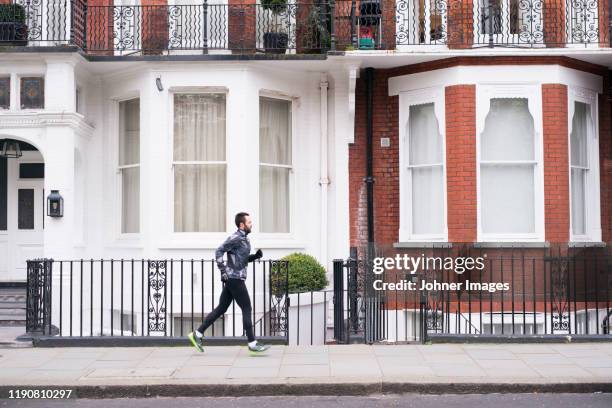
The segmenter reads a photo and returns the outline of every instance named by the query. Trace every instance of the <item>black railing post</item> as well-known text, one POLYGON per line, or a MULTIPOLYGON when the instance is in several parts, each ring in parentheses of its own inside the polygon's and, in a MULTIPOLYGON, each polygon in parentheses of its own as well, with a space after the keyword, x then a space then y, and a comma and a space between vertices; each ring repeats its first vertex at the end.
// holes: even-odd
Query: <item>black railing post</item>
POLYGON ((52 259, 41 258, 27 261, 26 321, 26 332, 31 335, 51 335, 51 301, 52 269, 52 259))
POLYGON ((333 283, 334 291, 333 296, 334 318, 334 339, 338 342, 344 342, 345 338, 344 333, 344 261, 341 259, 334 259, 333 264, 333 283))
POLYGON ((202 3, 203 9, 203 54, 208 54, 208 38, 207 34, 208 24, 207 20, 208 12, 208 0, 203 0, 203 5, 202 3))
POLYGON ((82 25, 83 29, 83 42, 82 47, 83 51, 87 51, 87 42, 88 20, 88 9, 87 0, 82 0, 83 8, 83 21, 82 25))

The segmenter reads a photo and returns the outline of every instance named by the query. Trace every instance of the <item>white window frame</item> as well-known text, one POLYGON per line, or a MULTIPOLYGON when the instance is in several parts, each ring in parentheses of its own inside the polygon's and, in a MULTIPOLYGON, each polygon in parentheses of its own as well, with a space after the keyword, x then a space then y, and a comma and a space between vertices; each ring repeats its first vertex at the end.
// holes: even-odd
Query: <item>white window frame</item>
POLYGON ((400 217, 399 242, 424 241, 448 241, 447 187, 446 142, 445 99, 445 88, 441 86, 433 88, 414 90, 400 93, 399 98, 399 163, 400 217), (406 161, 408 154, 409 142, 407 129, 409 121, 409 110, 410 106, 420 105, 434 103, 434 111, 438 120, 439 131, 442 138, 443 195, 444 199, 443 209, 444 215, 444 232, 440 234, 413 234, 412 209, 412 177, 406 161))
POLYGON ((230 217, 232 218, 231 225, 234 225, 233 216, 235 215, 229 213, 230 190, 229 178, 231 157, 230 157, 228 124, 230 111, 229 106, 229 94, 227 88, 219 87, 205 87, 201 88, 197 87, 191 88, 190 87, 183 89, 168 89, 169 126, 168 155, 169 170, 168 191, 168 229, 170 237, 188 240, 195 240, 203 238, 209 238, 217 240, 226 237, 230 217), (225 216, 225 226, 226 230, 222 231, 202 232, 185 232, 175 231, 175 220, 174 203, 175 181, 174 168, 176 163, 181 164, 225 164, 226 168, 226 175, 225 179, 226 185, 225 216), (225 98, 226 108, 225 112, 226 116, 225 139, 225 161, 184 161, 176 162, 174 159, 174 97, 181 94, 223 94, 225 98))
POLYGON ((258 94, 257 117, 258 132, 257 143, 257 199, 255 204, 257 217, 259 218, 260 210, 260 189, 259 174, 261 163, 259 159, 259 144, 260 140, 259 127, 260 122, 259 113, 259 102, 261 97, 289 101, 291 105, 291 166, 271 164, 263 164, 269 166, 289 168, 289 197, 290 201, 289 210, 289 232, 264 232, 260 231, 261 223, 256 221, 254 230, 257 231, 259 238, 264 239, 277 238, 281 240, 293 240, 296 229, 295 217, 296 211, 296 178, 295 169, 297 156, 296 117, 297 106, 296 99, 298 98, 276 92, 269 92, 262 90, 258 94))
POLYGON ((143 178, 142 171, 139 172, 139 232, 135 233, 134 232, 126 233, 122 232, 123 212, 123 188, 122 170, 128 168, 133 168, 137 167, 141 168, 142 160, 142 139, 139 140, 140 152, 140 157, 139 164, 135 165, 119 165, 119 150, 120 146, 119 142, 121 129, 119 128, 120 122, 119 118, 120 112, 120 103, 136 99, 139 99, 140 107, 139 127, 142 127, 143 122, 142 99, 139 94, 128 96, 115 100, 113 105, 114 117, 115 119, 113 128, 116 129, 116 135, 113 144, 113 152, 112 156, 115 169, 116 180, 115 185, 115 197, 120 198, 114 202, 116 206, 115 211, 116 216, 115 235, 118 240, 127 240, 140 238, 143 224, 143 205, 142 184, 143 178))
POLYGON ((569 207, 570 226, 569 230, 570 242, 600 242, 602 233, 601 229, 600 198, 599 147, 598 106, 598 94, 594 91, 576 87, 569 87, 568 94, 568 155, 569 207), (591 118, 592 122, 592 134, 588 136, 586 141, 587 147, 587 157, 588 169, 585 182, 585 228, 586 234, 582 235, 573 233, 572 200, 571 153, 571 138, 573 119, 575 108, 575 102, 581 102, 590 105, 591 118))
MULTIPOLYGON (((477 200, 477 242, 515 242, 519 241, 530 242, 544 242, 545 238, 544 193, 543 129, 541 85, 537 84, 511 85, 486 84, 477 86, 476 95, 476 178, 477 200), (535 229, 534 233, 507 233, 503 234, 493 233, 483 233, 482 228, 481 211, 482 207, 480 186, 481 180, 480 174, 481 160, 481 136, 484 130, 485 121, 490 109, 490 101, 495 98, 526 98, 528 102, 528 109, 534 120, 534 168, 534 224, 535 229)), ((524 163, 525 161, 511 161, 507 163, 524 163)))

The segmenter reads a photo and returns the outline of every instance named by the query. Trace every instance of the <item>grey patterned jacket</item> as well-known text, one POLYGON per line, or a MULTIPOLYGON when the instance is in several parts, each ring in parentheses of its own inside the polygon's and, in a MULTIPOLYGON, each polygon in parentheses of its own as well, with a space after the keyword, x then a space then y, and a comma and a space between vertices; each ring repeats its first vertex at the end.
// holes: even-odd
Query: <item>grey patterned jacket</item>
POLYGON ((246 233, 242 229, 237 229, 234 233, 227 238, 215 251, 215 257, 217 265, 221 272, 226 272, 229 278, 246 280, 247 270, 247 264, 255 258, 250 255, 251 246, 246 233), (228 255, 227 266, 224 262, 223 256, 226 251, 228 255))

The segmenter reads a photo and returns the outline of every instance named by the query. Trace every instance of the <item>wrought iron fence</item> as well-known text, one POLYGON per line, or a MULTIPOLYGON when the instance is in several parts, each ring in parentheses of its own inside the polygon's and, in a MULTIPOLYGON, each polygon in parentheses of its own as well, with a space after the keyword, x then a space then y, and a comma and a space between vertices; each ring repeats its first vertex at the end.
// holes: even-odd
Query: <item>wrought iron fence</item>
POLYGON ((450 248, 432 248, 406 249, 377 247, 372 249, 354 249, 349 260, 335 260, 334 271, 335 296, 334 301, 334 337, 341 342, 359 340, 371 343, 379 341, 402 342, 423 342, 432 337, 476 337, 591 336, 610 336, 612 319, 612 255, 607 248, 479 248, 468 244, 450 248), (421 268, 414 273, 396 268, 386 268, 379 275, 373 272, 374 258, 404 256, 432 260, 432 266, 421 268), (440 259, 453 265, 468 258, 481 259, 482 267, 459 272, 436 263, 440 259), (346 281, 348 297, 341 295, 346 281), (507 289, 491 286, 508 284, 507 289), (413 287, 409 290, 407 282, 412 282, 413 287), (390 283, 396 286, 383 286, 390 283))
POLYGON ((277 54, 294 53, 324 53, 328 51, 359 49, 399 49, 423 45, 456 48, 485 47, 560 47, 572 45, 610 47, 610 3, 602 0, 484 0, 457 1, 443 0, 398 0, 393 4, 375 0, 325 0, 291 1, 283 5, 252 4, 230 4, 205 0, 198 4, 141 6, 137 5, 88 6, 86 0, 13 0, 12 4, 0 5, 0 45, 76 45, 90 54, 121 55, 135 53, 156 54, 186 51, 251 53, 260 52, 277 54))
MULTIPOLYGON (((214 260, 174 260, 112 260, 64 260, 38 259, 28 261, 27 331, 33 334, 56 338, 111 337, 138 337, 142 339, 158 337, 182 337, 199 326, 207 314, 215 308, 223 285, 214 260)), ((287 343, 289 335, 288 261, 279 260, 257 260, 250 265, 246 283, 252 300, 252 320, 256 336, 272 341, 287 343)), ((204 333, 207 338, 214 340, 243 338, 242 311, 233 302, 227 312, 204 333)))

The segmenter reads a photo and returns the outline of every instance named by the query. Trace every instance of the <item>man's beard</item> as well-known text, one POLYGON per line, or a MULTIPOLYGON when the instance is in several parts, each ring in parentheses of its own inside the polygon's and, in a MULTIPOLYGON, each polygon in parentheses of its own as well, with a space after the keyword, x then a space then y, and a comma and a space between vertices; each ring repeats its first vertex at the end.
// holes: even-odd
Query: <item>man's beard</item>
POLYGON ((245 234, 249 235, 248 234, 252 231, 251 230, 249 227, 245 227, 244 230, 245 234))

